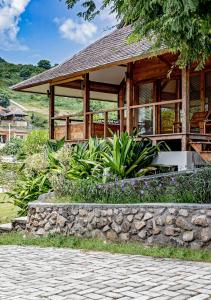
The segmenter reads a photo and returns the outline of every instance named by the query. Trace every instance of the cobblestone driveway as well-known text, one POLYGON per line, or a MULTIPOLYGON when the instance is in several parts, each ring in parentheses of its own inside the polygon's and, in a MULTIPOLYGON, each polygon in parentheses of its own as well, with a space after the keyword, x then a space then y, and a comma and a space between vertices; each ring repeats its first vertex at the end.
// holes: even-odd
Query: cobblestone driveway
POLYGON ((119 299, 123 300, 136 299, 146 300, 147 299, 157 299, 161 300, 168 299, 174 300, 190 299, 194 300, 211 299, 211 264, 204 263, 184 262, 176 260, 162 259, 156 259, 149 257, 122 255, 114 255, 106 253, 84 252, 75 250, 47 248, 49 249, 26 247, 4 246, 0 248, 0 300, 40 300, 44 299, 59 300, 67 300, 98 299, 102 300, 119 299))

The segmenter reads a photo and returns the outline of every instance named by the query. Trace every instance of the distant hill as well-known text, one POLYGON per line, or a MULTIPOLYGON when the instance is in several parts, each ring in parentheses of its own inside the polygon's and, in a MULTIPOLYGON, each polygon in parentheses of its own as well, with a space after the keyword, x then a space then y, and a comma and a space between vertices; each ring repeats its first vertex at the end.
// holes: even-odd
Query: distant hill
MULTIPOLYGON (((23 106, 27 109, 29 116, 29 120, 37 120, 37 127, 46 127, 48 118, 48 100, 47 95, 42 95, 11 91, 10 88, 13 85, 31 77, 40 73, 46 69, 40 67, 29 64, 14 64, 7 61, 0 57, 0 92, 6 92, 9 96, 10 99, 23 106)), ((56 97, 55 106, 56 104, 56 112, 64 114, 65 113, 73 113, 82 111, 82 101, 78 99, 74 99, 62 97, 56 97)), ((110 103, 102 102, 92 101, 91 106, 93 110, 97 110, 114 107, 114 103, 110 103)))

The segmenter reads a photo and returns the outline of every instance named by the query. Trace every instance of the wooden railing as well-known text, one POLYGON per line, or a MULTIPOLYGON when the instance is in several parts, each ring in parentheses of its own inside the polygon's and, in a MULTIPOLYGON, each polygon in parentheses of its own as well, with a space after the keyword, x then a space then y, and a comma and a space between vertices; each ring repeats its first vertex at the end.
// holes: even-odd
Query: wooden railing
MULTIPOLYGON (((182 103, 182 99, 178 99, 176 100, 172 100, 166 101, 168 100, 158 102, 148 103, 143 104, 133 105, 128 108, 127 106, 123 107, 111 109, 104 110, 92 111, 87 112, 86 115, 88 118, 88 135, 89 137, 93 136, 93 125, 98 123, 100 122, 94 121, 94 116, 96 115, 103 114, 103 134, 104 138, 108 137, 109 136, 109 132, 108 131, 109 125, 114 124, 114 123, 109 122, 109 113, 116 112, 118 115, 118 120, 116 124, 119 128, 118 132, 122 132, 126 130, 127 130, 126 125, 124 114, 124 111, 129 112, 138 110, 142 108, 148 108, 152 107, 153 111, 153 134, 157 133, 156 132, 156 112, 155 108, 160 107, 166 105, 176 105, 180 103, 182 103)), ((52 120, 58 120, 65 121, 66 123, 66 139, 68 139, 69 133, 69 125, 78 122, 84 123, 84 114, 82 113, 75 113, 77 114, 72 114, 60 116, 53 117, 52 120)))

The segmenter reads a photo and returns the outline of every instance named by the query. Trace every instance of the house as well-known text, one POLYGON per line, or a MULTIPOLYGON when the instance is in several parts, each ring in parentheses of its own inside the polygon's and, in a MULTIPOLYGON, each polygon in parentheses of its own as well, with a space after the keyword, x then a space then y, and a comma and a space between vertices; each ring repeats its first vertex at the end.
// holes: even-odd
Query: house
POLYGON ((12 137, 16 137, 23 138, 28 134, 28 129, 27 131, 28 124, 25 118, 26 118, 27 114, 20 109, 16 109, 12 108, 13 109, 8 109, 0 107, 0 141, 1 143, 5 143, 11 139, 12 137))
POLYGON ((49 94, 49 130, 50 138, 58 139, 64 136, 67 142, 74 143, 85 140, 92 136, 107 137, 111 134, 109 128, 114 132, 126 131, 131 134, 135 128, 139 131, 141 136, 148 136, 155 144, 159 141, 164 141, 172 148, 172 153, 164 153, 163 160, 173 164, 181 160, 181 169, 190 164, 198 164, 200 157, 204 160, 210 160, 211 131, 211 56, 203 70, 199 72, 195 71, 196 64, 182 70, 174 65, 179 54, 172 53, 164 47, 155 53, 148 41, 144 39, 137 43, 129 44, 127 38, 133 30, 128 26, 117 30, 95 42, 63 63, 53 68, 14 86, 12 90, 44 94, 49 94), (55 115, 55 96, 83 98, 83 112, 79 114, 55 115), (112 102, 116 105, 112 110, 91 111, 90 104, 93 99, 112 102))

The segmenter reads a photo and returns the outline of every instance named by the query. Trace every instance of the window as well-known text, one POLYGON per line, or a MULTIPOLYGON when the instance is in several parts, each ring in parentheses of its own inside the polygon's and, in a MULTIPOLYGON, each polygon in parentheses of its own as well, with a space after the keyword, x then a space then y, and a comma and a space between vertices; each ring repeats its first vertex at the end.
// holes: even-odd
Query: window
MULTIPOLYGON (((153 132, 153 112, 152 107, 146 107, 138 109, 138 130, 139 130, 141 134, 152 134, 153 132)), ((149 82, 151 83, 144 83, 139 85, 139 104, 145 104, 152 103, 153 101, 153 82, 149 82)))
MULTIPOLYGON (((180 91, 179 80, 173 79, 162 79, 160 85, 160 97, 161 101, 168 101, 175 100, 179 98, 180 98, 180 91), (177 91, 179 87, 179 91, 177 93, 177 91)), ((175 104, 168 104, 162 105, 160 109, 161 113, 161 133, 172 133, 175 120, 175 104)))
POLYGON ((190 79, 190 117, 192 117, 192 114, 195 112, 199 112, 200 110, 200 74, 196 74, 198 75, 191 76, 190 79))

